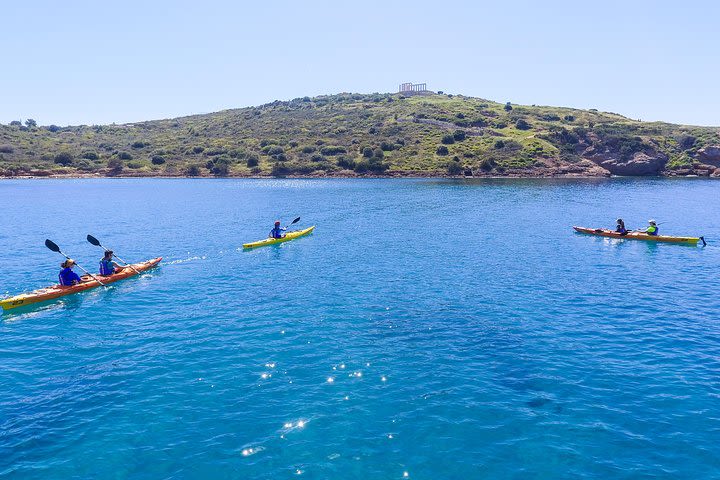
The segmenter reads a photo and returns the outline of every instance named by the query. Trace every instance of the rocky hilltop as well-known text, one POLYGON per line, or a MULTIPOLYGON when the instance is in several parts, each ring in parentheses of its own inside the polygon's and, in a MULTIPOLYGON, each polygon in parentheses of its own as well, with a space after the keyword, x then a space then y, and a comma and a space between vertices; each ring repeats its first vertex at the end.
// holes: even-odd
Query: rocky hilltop
POLYGON ((103 176, 341 176, 608 176, 613 175, 720 176, 720 129, 631 120, 615 113, 546 106, 524 106, 456 95, 342 94, 311 98, 307 97, 202 115, 118 125, 40 126, 33 119, 0 126, 0 176, 98 175, 103 176))

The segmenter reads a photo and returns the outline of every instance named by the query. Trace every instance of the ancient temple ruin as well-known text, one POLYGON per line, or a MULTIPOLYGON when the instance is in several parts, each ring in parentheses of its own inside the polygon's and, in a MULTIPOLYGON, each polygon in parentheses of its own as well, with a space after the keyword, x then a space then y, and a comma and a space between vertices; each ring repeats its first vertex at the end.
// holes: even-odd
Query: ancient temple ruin
POLYGON ((399 93, 408 94, 423 93, 428 92, 427 88, 426 83, 412 84, 414 83, 402 83, 399 87, 399 93))

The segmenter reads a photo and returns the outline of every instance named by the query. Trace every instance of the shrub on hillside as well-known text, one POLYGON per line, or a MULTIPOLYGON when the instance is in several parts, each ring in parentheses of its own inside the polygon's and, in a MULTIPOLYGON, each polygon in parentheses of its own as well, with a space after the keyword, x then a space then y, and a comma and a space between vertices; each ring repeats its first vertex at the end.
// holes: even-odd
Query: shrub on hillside
POLYGON ((515 126, 518 130, 529 130, 531 127, 529 123, 523 119, 518 119, 515 126))
POLYGON ((505 146, 505 142, 502 140, 497 140, 496 142, 495 140, 494 147, 496 149, 503 149, 505 146))
POLYGON ((458 175, 462 174, 463 170, 463 168, 460 162, 458 157, 454 157, 454 159, 450 161, 447 165, 447 171, 449 175, 458 175))
POLYGON ((284 163, 280 162, 273 165, 271 172, 271 175, 276 176, 285 176, 291 173, 291 169, 284 163))
POLYGON ((449 144, 453 144, 455 143, 455 139, 453 135, 444 135, 441 140, 441 143, 448 145, 449 144))
POLYGON ((142 141, 136 141, 131 144, 131 146, 132 148, 137 149, 143 148, 147 146, 148 146, 148 144, 142 141))
POLYGON ((25 121, 25 125, 29 128, 33 128, 37 126, 37 122, 33 119, 28 119, 25 121))
POLYGON ((73 161, 73 156, 68 152, 64 152, 57 154, 54 158, 54 163, 59 164, 65 166, 70 165, 73 161))
POLYGON ((132 160, 133 158, 133 157, 130 153, 122 151, 124 152, 118 152, 118 158, 121 160, 132 160))
POLYGON ((195 154, 199 154, 203 152, 205 150, 204 147, 200 146, 195 146, 192 148, 192 152, 195 154))
POLYGON ((444 145, 439 145, 436 151, 436 154, 441 156, 445 156, 449 154, 449 152, 448 148, 444 145))
POLYGON ((305 154, 309 154, 315 152, 316 150, 316 148, 312 146, 303 146, 301 150, 301 152, 305 154))
POLYGON ((375 156, 368 160, 368 169, 373 173, 380 174, 385 172, 389 168, 389 164, 382 161, 382 157, 375 156))
POLYGON ((12 154, 14 152, 14 148, 11 145, 7 144, 2 144, 4 145, 0 145, 0 153, 12 154))
POLYGON ((56 125, 49 125, 51 126, 47 126, 46 129, 51 132, 54 133, 61 130, 61 127, 60 127, 56 125))
POLYGON ((117 157, 112 157, 114 158, 109 159, 107 165, 111 175, 115 175, 121 173, 124 167, 124 163, 121 159, 117 157))
POLYGON ((247 156, 246 163, 247 167, 251 168, 256 167, 257 167, 259 163, 259 159, 257 155, 251 154, 247 156))
POLYGON ((369 163, 367 159, 363 158, 355 163, 353 170, 357 173, 361 173, 359 174, 366 173, 369 169, 369 163))
POLYGON ((576 118, 572 115, 566 115, 562 118, 566 121, 569 122, 573 122, 575 119, 576 118))
POLYGON ((380 148, 384 151, 391 151, 395 149, 395 145, 389 142, 385 141, 383 141, 382 143, 381 141, 380 148))
POLYGON ((339 154, 343 154, 347 153, 347 151, 344 147, 340 146, 325 146, 320 149, 320 151, 323 155, 330 156, 334 156, 339 154))
POLYGON ((488 172, 492 170, 496 165, 495 161, 491 158, 486 158, 481 161, 480 166, 481 170, 488 172))
POLYGON ((362 150, 363 157, 367 158, 371 158, 373 155, 373 149, 370 147, 364 147, 362 150))
POLYGON ((83 159, 74 163, 75 168, 79 170, 86 171, 91 171, 95 170, 95 166, 88 161, 88 160, 83 159))
POLYGON ((355 161, 352 159, 345 156, 339 156, 337 159, 337 165, 342 168, 345 169, 350 170, 354 169, 355 165, 355 161))
POLYGON ((504 107, 504 110, 509 112, 510 111, 513 109, 510 102, 507 102, 504 107))
POLYGON ((207 168, 216 176, 227 176, 229 173, 231 161, 228 157, 223 156, 219 156, 209 162, 208 163, 207 168))
POLYGON ((160 155, 153 155, 151 159, 151 163, 154 165, 161 165, 165 163, 166 163, 166 161, 164 157, 160 155))
POLYGON ((455 141, 462 141, 466 139, 466 132, 463 130, 457 130, 453 133, 453 137, 455 141))
POLYGON ((186 172, 186 176, 197 176, 201 175, 201 167, 198 165, 191 165, 187 168, 186 172))
POLYGON ((222 147, 215 147, 217 148, 212 148, 208 150, 205 150, 205 155, 208 156, 215 156, 224 155, 228 153, 227 149, 222 147))
POLYGON ((95 161, 99 159, 99 155, 95 152, 91 151, 85 151, 81 154, 81 158, 87 159, 88 160, 95 161))
POLYGON ((314 162, 322 162, 326 160, 326 159, 323 155, 319 154, 313 154, 310 158, 311 161, 314 162))

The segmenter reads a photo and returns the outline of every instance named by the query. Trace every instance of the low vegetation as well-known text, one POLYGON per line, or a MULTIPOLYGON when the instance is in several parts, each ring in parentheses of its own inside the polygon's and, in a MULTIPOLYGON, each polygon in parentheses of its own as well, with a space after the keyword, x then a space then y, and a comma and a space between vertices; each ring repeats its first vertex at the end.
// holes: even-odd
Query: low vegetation
POLYGON ((608 152, 621 159, 630 159, 637 153, 651 150, 666 155, 668 172, 697 165, 697 151, 708 145, 720 145, 717 129, 635 121, 613 113, 555 107, 525 106, 454 95, 343 94, 272 102, 265 105, 173 119, 120 125, 42 126, 32 119, 0 125, 0 176, 93 174, 111 176, 392 175, 498 175, 523 174, 544 169, 588 169, 592 164, 583 158, 583 151, 608 152))

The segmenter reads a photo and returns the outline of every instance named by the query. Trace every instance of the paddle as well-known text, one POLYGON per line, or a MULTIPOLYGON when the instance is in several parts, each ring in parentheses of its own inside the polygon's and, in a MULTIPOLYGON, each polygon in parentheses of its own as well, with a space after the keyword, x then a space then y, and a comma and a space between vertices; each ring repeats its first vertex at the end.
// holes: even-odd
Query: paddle
MULTIPOLYGON (((105 251, 109 251, 109 249, 103 246, 98 239, 97 239, 91 235, 88 234, 86 238, 88 242, 96 246, 102 247, 105 251)), ((113 257, 114 257, 118 260, 123 263, 130 268, 137 274, 140 275, 140 272, 137 270, 130 264, 126 262, 119 257, 113 253, 113 257)))
MULTIPOLYGON (((72 259, 61 251, 57 244, 46 238, 45 245, 46 247, 55 252, 59 253, 65 257, 65 258, 69 260, 72 259)), ((92 278, 102 286, 108 286, 102 282, 96 277, 88 271, 81 266, 76 263, 74 264, 92 278)))
POLYGON ((295 218, 290 224, 289 224, 284 227, 287 228, 287 227, 296 223, 300 221, 300 217, 295 218))

